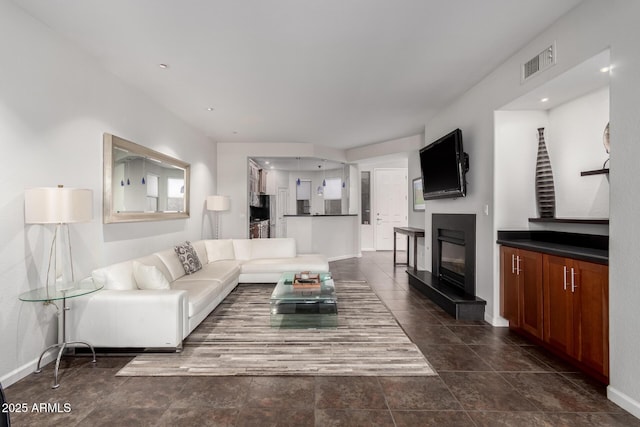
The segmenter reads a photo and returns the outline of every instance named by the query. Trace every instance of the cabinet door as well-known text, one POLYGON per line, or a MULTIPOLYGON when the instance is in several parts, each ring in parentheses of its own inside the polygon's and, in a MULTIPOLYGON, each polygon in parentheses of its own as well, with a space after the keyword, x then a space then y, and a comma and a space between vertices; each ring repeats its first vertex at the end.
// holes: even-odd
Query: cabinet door
POLYGON ((543 265, 541 253, 524 250, 518 250, 516 264, 516 272, 518 276, 519 284, 519 296, 520 326, 525 331, 538 338, 542 339, 543 333, 543 290, 542 286, 543 276, 543 265))
POLYGON ((573 356, 587 366, 608 377, 608 340, 608 266, 581 261, 573 261, 572 270, 574 274, 572 292, 574 305, 574 326, 575 344, 573 356))
POLYGON ((519 328, 519 294, 518 277, 516 274, 516 263, 517 249, 503 246, 500 247, 501 260, 501 316, 508 320, 510 327, 519 328))
POLYGON ((544 313, 544 329, 543 340, 553 347, 568 354, 572 354, 573 350, 573 314, 571 292, 567 285, 567 276, 570 267, 567 264, 567 259, 560 257, 549 255, 543 255, 543 277, 544 313))

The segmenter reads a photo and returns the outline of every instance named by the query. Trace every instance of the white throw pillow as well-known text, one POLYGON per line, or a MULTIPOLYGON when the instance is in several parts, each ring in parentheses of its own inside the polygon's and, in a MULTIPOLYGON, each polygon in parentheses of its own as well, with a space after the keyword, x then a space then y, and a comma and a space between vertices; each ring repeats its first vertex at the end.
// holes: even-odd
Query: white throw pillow
POLYGON ((131 261, 125 261, 92 271, 92 279, 98 284, 104 286, 104 289, 113 290, 133 290, 137 289, 133 274, 131 261))
POLYGON ((232 240, 229 239, 225 240, 209 240, 205 241, 205 245, 207 254, 207 259, 209 263, 221 260, 234 260, 235 258, 234 248, 232 240))
POLYGON ((133 261, 133 273, 139 289, 146 290, 170 289, 170 285, 167 279, 157 267, 145 265, 137 261, 133 261))

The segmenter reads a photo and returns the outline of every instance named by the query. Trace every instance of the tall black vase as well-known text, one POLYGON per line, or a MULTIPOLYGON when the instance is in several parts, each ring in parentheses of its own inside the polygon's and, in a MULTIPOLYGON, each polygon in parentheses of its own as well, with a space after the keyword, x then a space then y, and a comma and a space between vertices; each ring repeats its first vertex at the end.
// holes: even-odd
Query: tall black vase
POLYGON ((538 135, 539 139, 536 166, 536 179, 535 183, 536 189, 536 199, 539 217, 542 218, 555 218, 555 193, 553 175, 549 156, 546 148, 544 136, 544 128, 538 128, 538 135))

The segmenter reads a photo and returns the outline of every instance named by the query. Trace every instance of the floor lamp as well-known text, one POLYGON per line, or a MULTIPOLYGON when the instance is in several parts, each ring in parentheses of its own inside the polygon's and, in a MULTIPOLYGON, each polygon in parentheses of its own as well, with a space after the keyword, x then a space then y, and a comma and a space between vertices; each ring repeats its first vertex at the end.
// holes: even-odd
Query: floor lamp
POLYGON ((207 210, 215 212, 215 220, 214 239, 218 239, 219 233, 219 216, 218 212, 225 211, 229 210, 230 206, 230 199, 228 196, 215 195, 207 197, 207 210))
POLYGON ((72 223, 92 221, 93 215, 93 201, 92 190, 86 189, 65 188, 61 184, 57 187, 27 189, 25 193, 25 224, 55 224, 55 230, 50 249, 46 281, 47 295, 55 293, 50 288, 49 282, 51 274, 52 263, 54 266, 55 283, 60 278, 62 283, 71 283, 75 281, 73 269, 72 252, 68 224, 72 223), (68 266, 63 265, 61 260, 62 256, 68 256, 68 266))

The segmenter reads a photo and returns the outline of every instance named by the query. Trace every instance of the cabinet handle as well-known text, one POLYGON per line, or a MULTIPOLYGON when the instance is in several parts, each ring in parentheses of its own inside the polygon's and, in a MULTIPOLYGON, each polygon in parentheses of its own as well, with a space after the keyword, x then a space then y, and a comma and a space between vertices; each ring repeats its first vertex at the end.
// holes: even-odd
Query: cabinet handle
POLYGON ((564 289, 566 292, 567 288, 567 267, 565 266, 563 266, 563 275, 564 289))
POLYGON ((575 273, 574 268, 571 268, 571 289, 572 293, 574 293, 576 288, 577 288, 577 285, 575 285, 575 273))
POLYGON ((521 259, 518 255, 516 258, 516 274, 519 275, 520 275, 521 270, 520 267, 520 263, 521 259))
POLYGON ((515 256, 516 255, 512 254, 512 274, 515 274, 515 256))

